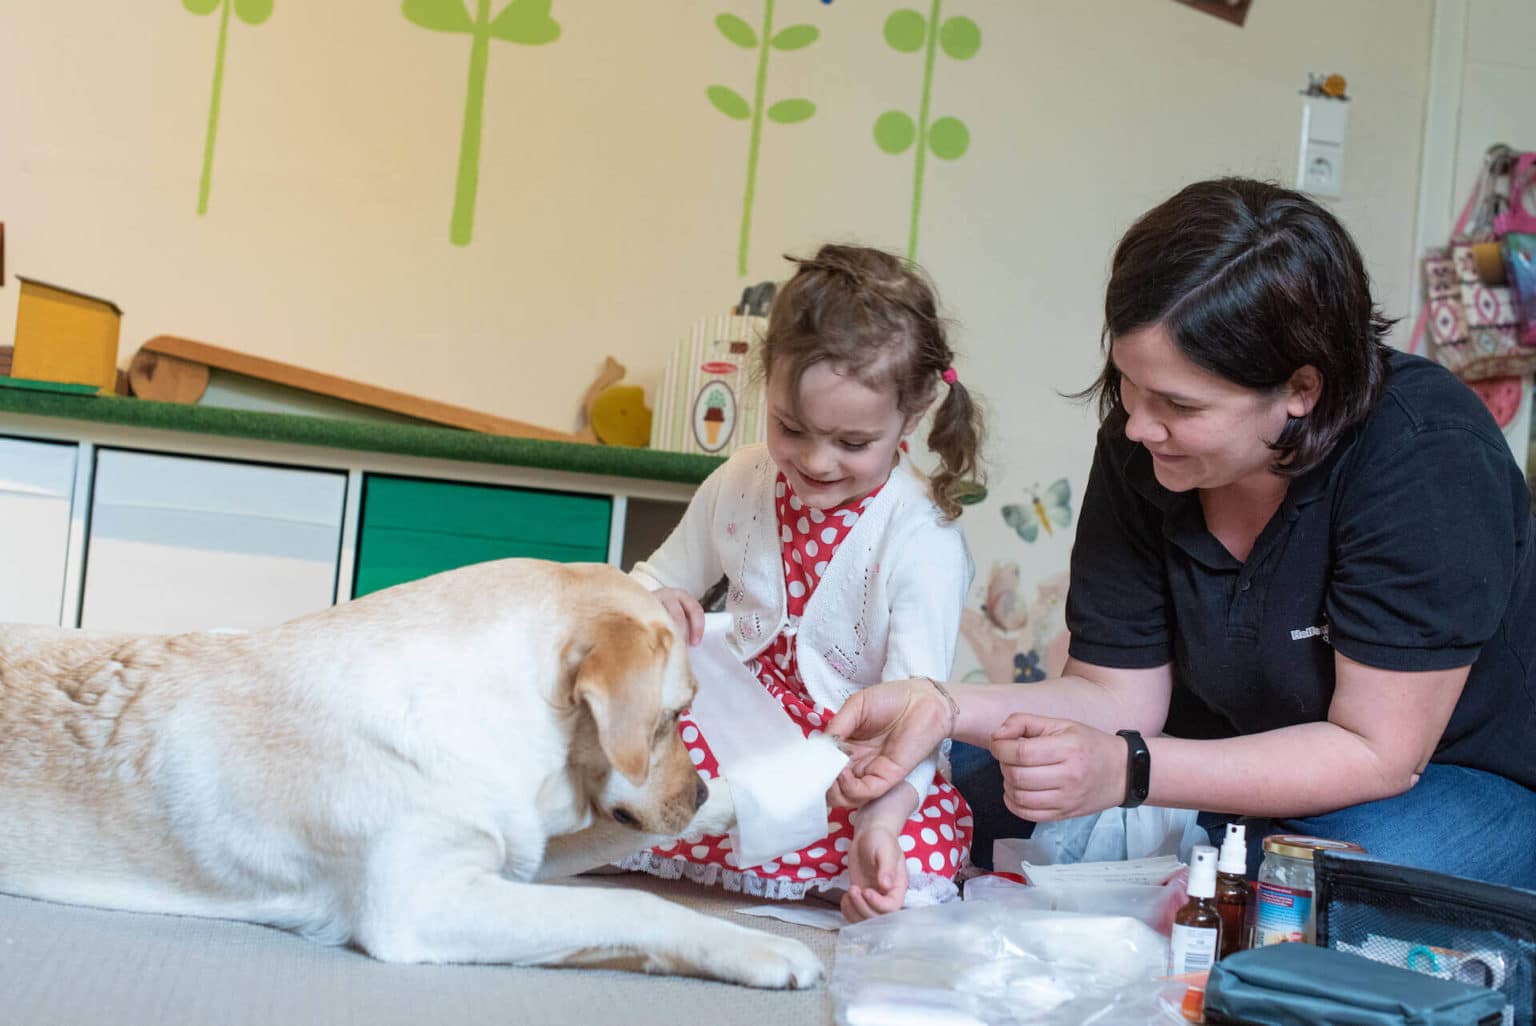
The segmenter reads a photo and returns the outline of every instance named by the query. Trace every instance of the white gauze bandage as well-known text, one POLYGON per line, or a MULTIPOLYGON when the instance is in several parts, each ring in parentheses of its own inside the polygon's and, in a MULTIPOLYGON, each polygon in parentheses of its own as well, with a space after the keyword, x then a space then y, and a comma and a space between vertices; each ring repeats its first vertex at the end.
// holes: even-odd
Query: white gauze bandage
POLYGON ((730 784, 738 823, 730 835, 740 868, 756 866, 827 836, 827 791, 848 759, 825 735, 808 738, 725 643, 732 617, 724 613, 706 615, 703 641, 689 649, 690 663, 700 686, 690 711, 719 765, 721 776, 730 784))

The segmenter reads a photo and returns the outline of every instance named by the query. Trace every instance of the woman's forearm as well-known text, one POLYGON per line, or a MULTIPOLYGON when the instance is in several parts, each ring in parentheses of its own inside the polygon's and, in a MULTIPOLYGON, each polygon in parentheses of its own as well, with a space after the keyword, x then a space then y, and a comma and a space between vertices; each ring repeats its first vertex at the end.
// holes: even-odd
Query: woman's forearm
POLYGON ((1147 737, 1151 760, 1149 804, 1252 816, 1293 818, 1314 815, 1403 793, 1416 782, 1417 775, 1383 761, 1365 738, 1333 723, 1318 721, 1236 738, 1216 740, 1189 740, 1166 737, 1147 737))
POLYGON ((1079 676, 1063 677, 1027 684, 1004 684, 957 682, 947 685, 961 709, 953 734, 957 740, 982 747, 988 747, 994 734, 1010 714, 1019 712, 1077 721, 1108 732, 1132 728, 1149 735, 1161 732, 1167 708, 1165 700, 1138 701, 1127 697, 1126 691, 1079 676))

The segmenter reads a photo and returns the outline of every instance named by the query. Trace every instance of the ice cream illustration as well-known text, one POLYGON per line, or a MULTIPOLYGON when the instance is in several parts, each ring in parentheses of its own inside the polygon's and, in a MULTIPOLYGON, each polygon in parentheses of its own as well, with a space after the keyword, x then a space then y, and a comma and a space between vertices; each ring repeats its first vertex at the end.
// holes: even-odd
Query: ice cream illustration
POLYGON ((703 417, 707 440, 707 446, 711 449, 717 448, 719 441, 719 437, 725 423, 725 412, 726 400, 724 395, 717 389, 711 391, 705 400, 706 408, 703 417))

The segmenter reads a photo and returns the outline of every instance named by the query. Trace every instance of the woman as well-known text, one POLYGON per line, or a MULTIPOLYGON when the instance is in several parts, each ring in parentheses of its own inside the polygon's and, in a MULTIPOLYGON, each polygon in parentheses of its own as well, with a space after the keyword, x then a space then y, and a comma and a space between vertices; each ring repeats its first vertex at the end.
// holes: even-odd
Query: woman
MULTIPOLYGON (((1011 815, 1038 823, 1141 802, 1272 820, 1249 834, 1279 830, 1356 841, 1379 859, 1536 888, 1536 623, 1530 494, 1501 432, 1475 396, 1438 365, 1389 349, 1358 249, 1334 217, 1302 195, 1254 181, 1229 179, 1193 184, 1142 217, 1118 244, 1106 297, 1105 366, 1094 388, 1102 423, 1073 551, 1067 612, 1071 656, 1060 679, 1019 686, 891 682, 853 696, 827 728, 855 752, 831 799, 856 806, 878 794, 944 736, 989 748, 1002 768, 990 776, 1011 815)), ((956 780, 977 810, 977 857, 989 858, 986 837, 1025 832, 985 818, 998 803, 961 766, 956 780)))

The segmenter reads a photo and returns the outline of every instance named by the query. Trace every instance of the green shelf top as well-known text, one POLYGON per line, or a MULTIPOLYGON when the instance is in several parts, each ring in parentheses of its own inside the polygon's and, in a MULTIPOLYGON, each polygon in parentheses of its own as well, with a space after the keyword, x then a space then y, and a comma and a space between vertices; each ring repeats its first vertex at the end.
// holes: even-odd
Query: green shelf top
POLYGON ((643 449, 498 436, 452 428, 407 424, 382 424, 301 415, 157 402, 139 399, 0 388, 0 431, 5 430, 7 414, 42 416, 173 431, 430 458, 516 466, 556 471, 693 484, 699 483, 723 461, 716 457, 643 449))

